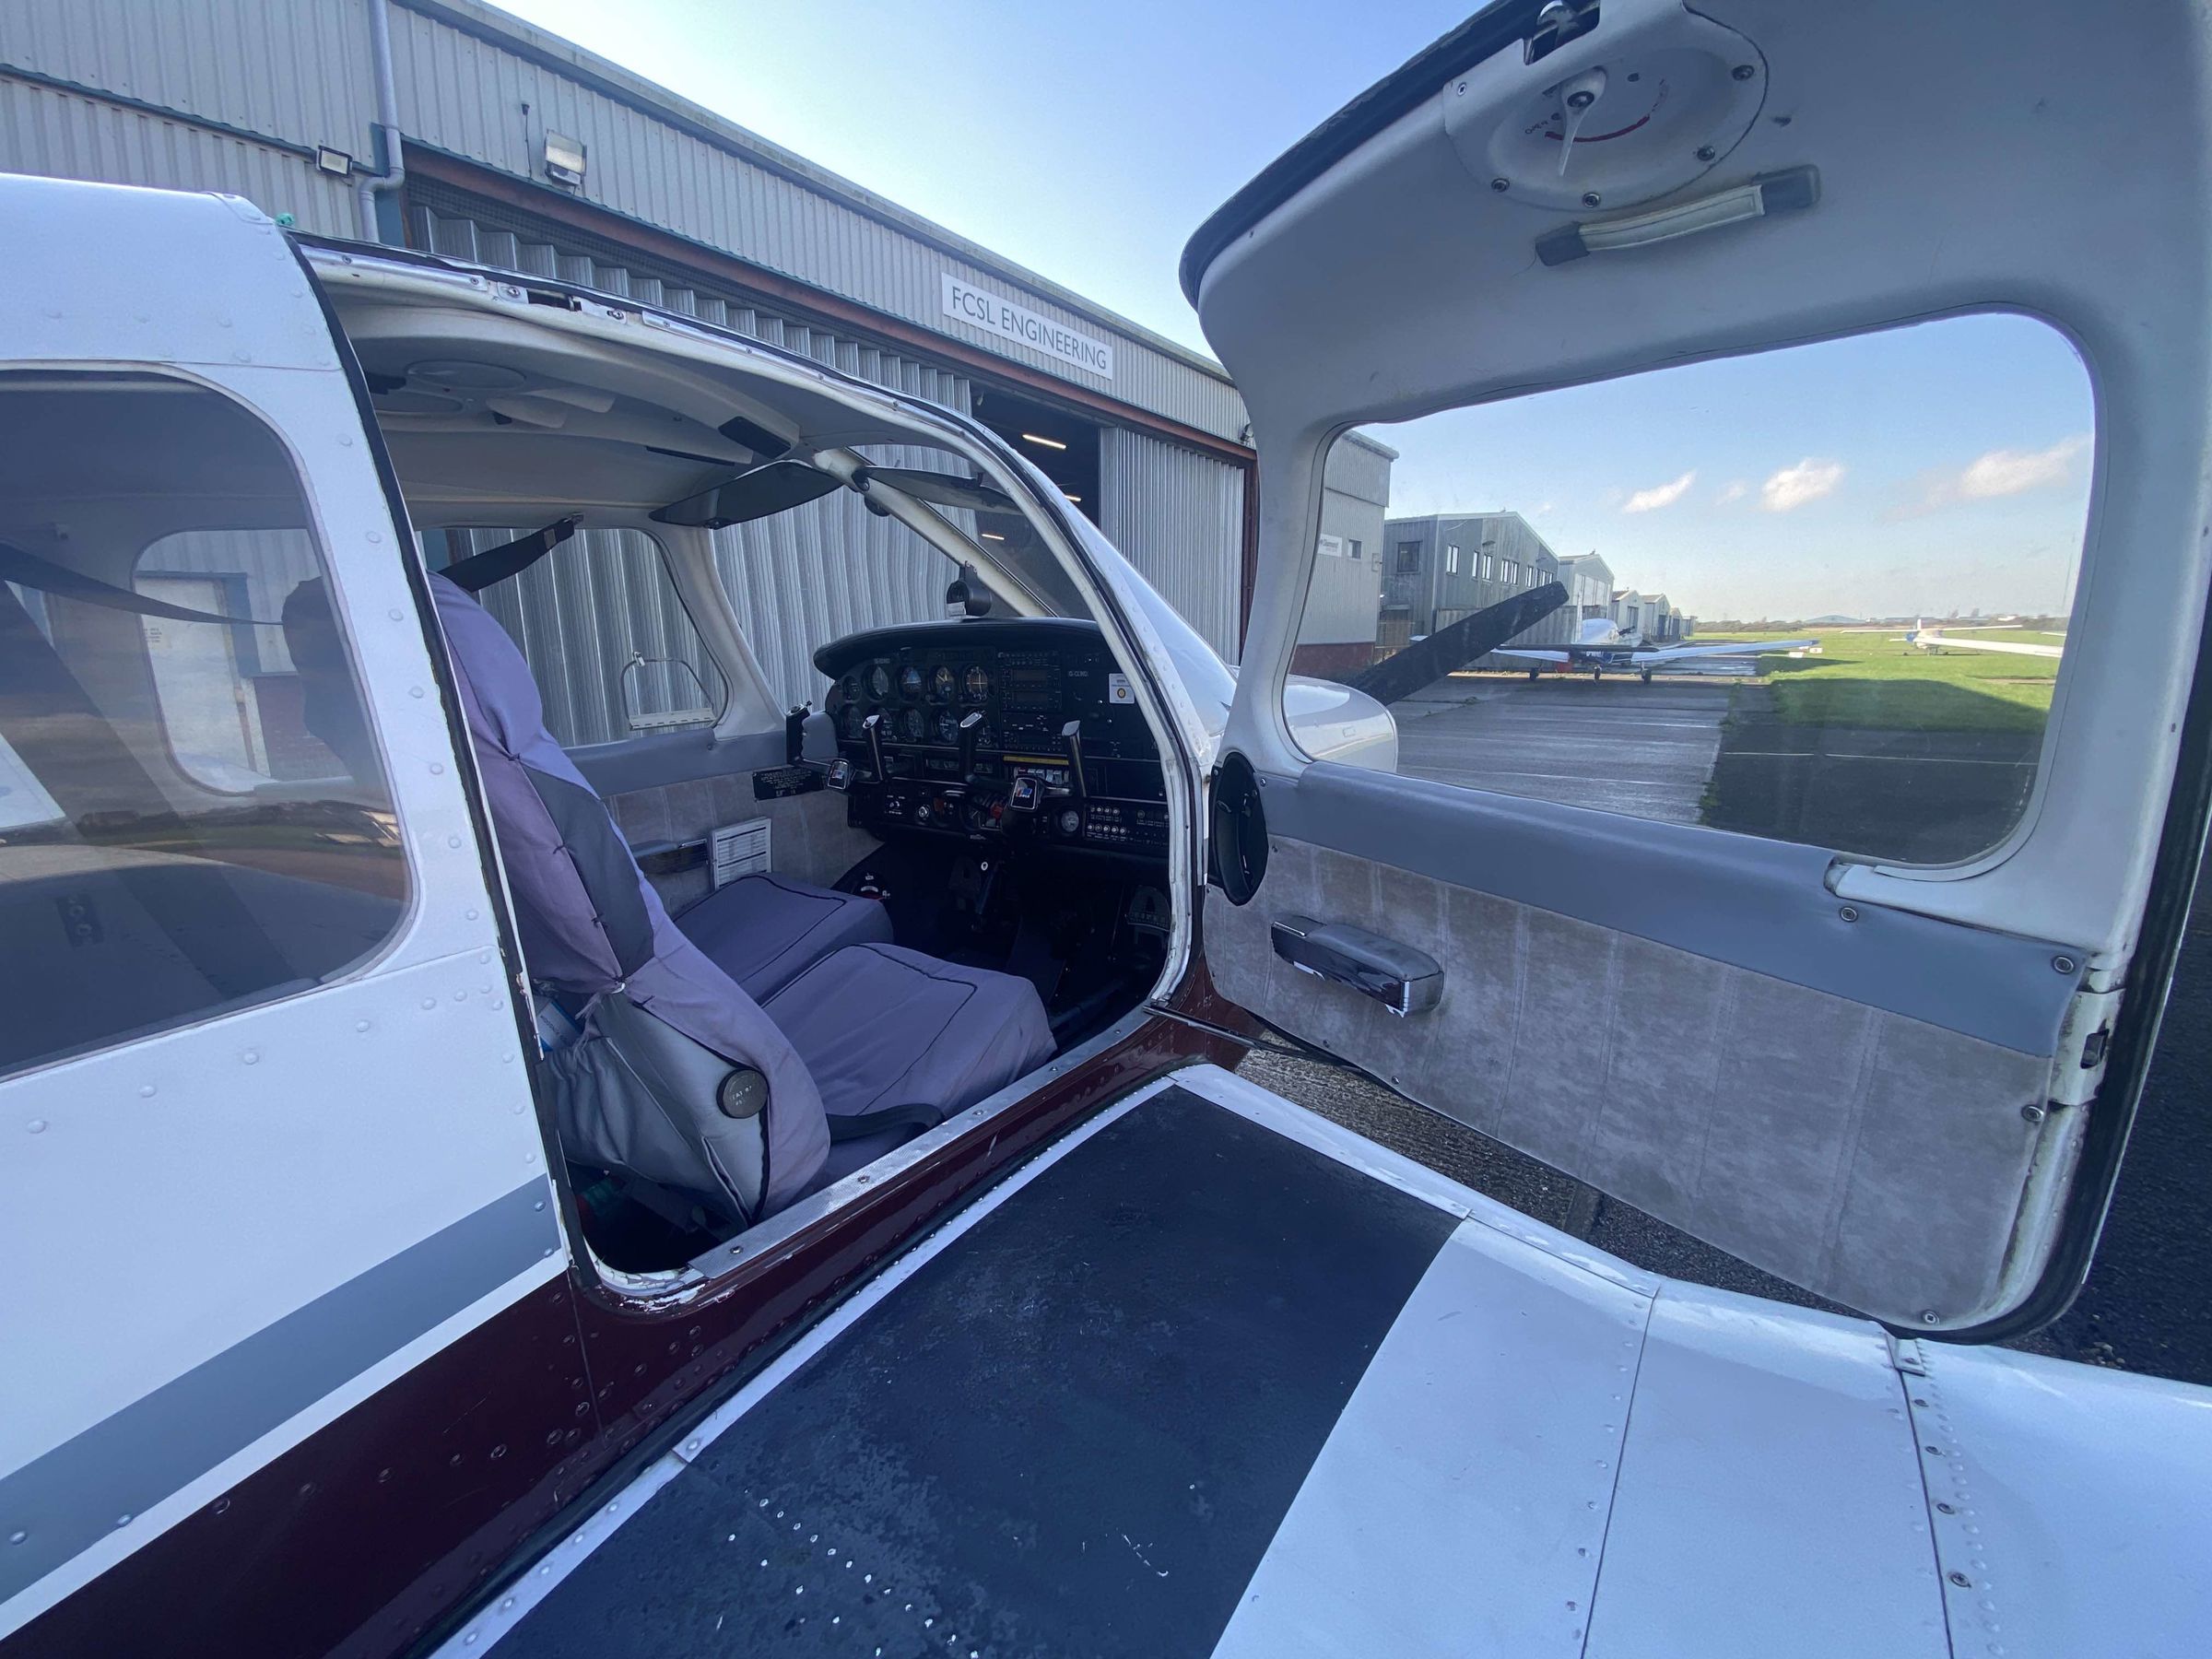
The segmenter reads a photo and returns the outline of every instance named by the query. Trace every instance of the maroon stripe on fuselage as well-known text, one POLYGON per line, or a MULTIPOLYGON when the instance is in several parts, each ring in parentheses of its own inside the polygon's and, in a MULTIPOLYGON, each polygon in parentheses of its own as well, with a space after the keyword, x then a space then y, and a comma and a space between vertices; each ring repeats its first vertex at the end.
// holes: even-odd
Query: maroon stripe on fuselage
POLYGON ((1158 1018, 921 1163, 883 1178, 865 1194, 754 1262, 738 1253, 703 1298, 677 1308, 650 1311, 578 1275, 532 1292, 261 1469, 0 1643, 0 1659, 150 1654, 267 1659, 335 1653, 375 1659, 406 1652, 447 1629, 520 1552, 535 1551, 587 1511, 579 1501, 602 1477, 622 1479, 673 1430, 807 1325, 833 1297, 884 1261, 944 1210, 1100 1105, 1173 1066, 1205 1059, 1233 1065, 1241 1047, 1158 1018))

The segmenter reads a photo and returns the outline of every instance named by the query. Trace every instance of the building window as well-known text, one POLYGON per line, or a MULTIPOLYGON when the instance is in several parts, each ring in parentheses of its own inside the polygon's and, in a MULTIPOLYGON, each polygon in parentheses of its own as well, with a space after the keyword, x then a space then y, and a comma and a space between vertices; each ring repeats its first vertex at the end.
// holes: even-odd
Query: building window
POLYGON ((1414 574, 1418 572, 1421 567, 1421 544, 1418 541, 1401 541, 1397 546, 1396 568, 1399 574, 1414 574))
POLYGON ((1356 561, 1363 557, 1363 546, 1361 540, 1355 538, 1347 538, 1346 542, 1347 557, 1356 561))
POLYGON ((1455 545, 1446 545, 1445 571, 1447 574, 1458 574, 1460 568, 1460 547, 1455 545))

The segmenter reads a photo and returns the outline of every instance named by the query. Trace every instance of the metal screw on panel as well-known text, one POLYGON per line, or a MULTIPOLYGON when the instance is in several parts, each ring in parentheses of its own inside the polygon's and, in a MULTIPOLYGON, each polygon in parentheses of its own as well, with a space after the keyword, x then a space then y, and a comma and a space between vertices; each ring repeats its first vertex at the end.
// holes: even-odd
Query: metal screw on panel
POLYGON ((1838 913, 1841 920, 1847 924, 1856 923, 1860 918, 1860 912, 1855 905, 1844 904, 1839 908, 1838 913))
POLYGON ((1715 159, 1717 152, 1713 146, 1700 146, 1695 153, 1697 159, 1702 162, 1711 162, 1715 159))
POLYGON ((1938 1512, 1947 1515, 1957 1513, 1956 1507, 1947 1501, 1938 1501, 1936 1506, 1938 1512))
POLYGON ((2046 1110, 2043 1106, 2033 1103, 2027 1103, 2020 1108, 2020 1117, 2027 1123, 2032 1124, 2041 1123, 2046 1117, 2046 1110))
POLYGON ((1923 1324, 1934 1325, 1939 1322, 1939 1314, 1934 1311, 1924 1311, 1919 1315, 1923 1324))
POLYGON ((1735 66, 1731 72, 1733 79, 1739 81, 1746 81, 1753 77, 1756 73, 1756 66, 1747 64, 1735 66))
POLYGON ((1493 178, 1490 182, 1490 188, 1496 193, 1504 193, 1512 187, 1510 180, 1502 176, 1493 178))
POLYGON ((1957 1587, 1965 1588, 1971 1588, 1971 1582, 1964 1572, 1954 1571, 1947 1574, 1949 1582, 1957 1587))
POLYGON ((1601 205, 1602 198, 1599 193, 1594 191, 1586 193, 1581 198, 1583 205, 1589 207, 1595 207, 1601 205))
POLYGON ((2070 956, 2059 955, 2053 958, 2052 964, 2054 971, 2062 974, 2070 974, 2077 971, 2078 963, 2070 956))

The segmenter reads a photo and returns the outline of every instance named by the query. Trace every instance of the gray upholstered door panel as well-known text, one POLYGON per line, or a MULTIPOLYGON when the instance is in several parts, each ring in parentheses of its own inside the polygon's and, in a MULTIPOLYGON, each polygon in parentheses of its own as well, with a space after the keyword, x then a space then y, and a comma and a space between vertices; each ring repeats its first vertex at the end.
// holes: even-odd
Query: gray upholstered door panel
POLYGON ((1382 1077, 1402 1091, 1813 1292, 1901 1324, 1963 1324, 1995 1301, 2017 1207, 2043 1136, 2059 1145, 2061 1113, 2033 1124, 2020 1109, 2043 1101, 2050 1058, 1552 909, 1277 834, 1258 894, 1241 908, 1209 888, 1205 910, 1206 958, 1218 988, 1270 1021, 1382 1077), (1442 1002, 1428 1014, 1401 1018, 1370 998, 1294 970, 1273 954, 1268 927, 1282 913, 1354 924, 1433 955, 1446 969, 1442 1002))

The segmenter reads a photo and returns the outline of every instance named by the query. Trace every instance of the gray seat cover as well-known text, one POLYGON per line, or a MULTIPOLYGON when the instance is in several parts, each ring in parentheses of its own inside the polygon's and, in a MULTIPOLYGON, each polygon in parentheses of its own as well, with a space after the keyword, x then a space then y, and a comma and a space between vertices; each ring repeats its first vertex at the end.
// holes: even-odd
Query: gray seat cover
MULTIPOLYGON (((876 944, 842 948, 806 970, 764 1006, 806 1063, 832 1115, 853 1117, 910 1104, 928 1104, 949 1115, 980 1100, 1051 1057, 1055 1046, 1044 1007, 1030 981, 999 972, 955 964, 892 945, 876 944)), ((864 1164, 912 1134, 911 1129, 836 1146, 824 1173, 830 1178, 864 1164)))
POLYGON ((820 959, 846 946, 891 942, 892 933, 888 911, 877 901, 766 872, 739 877, 677 914, 677 925, 756 1001, 764 1002, 820 959))
MULTIPOLYGON (((581 1005, 617 991, 693 1041, 766 1077, 770 1103, 761 1119, 766 1165, 764 1192, 731 1194, 746 1209, 767 1214, 808 1188, 829 1152, 828 1121, 816 1082, 792 1043, 755 1002, 677 927, 631 858, 605 807, 545 726, 540 696, 522 653, 500 623, 458 586, 435 574, 430 579, 500 846, 524 949, 533 976, 581 1005)), ((668 1125, 698 1153, 697 1192, 713 1193, 721 1171, 753 1160, 717 1155, 716 1137, 752 1134, 752 1120, 724 1120, 708 1099, 692 1121, 668 1125)), ((581 1160, 629 1168, 623 1147, 609 1145, 609 1125, 564 1110, 563 1143, 581 1160)))

